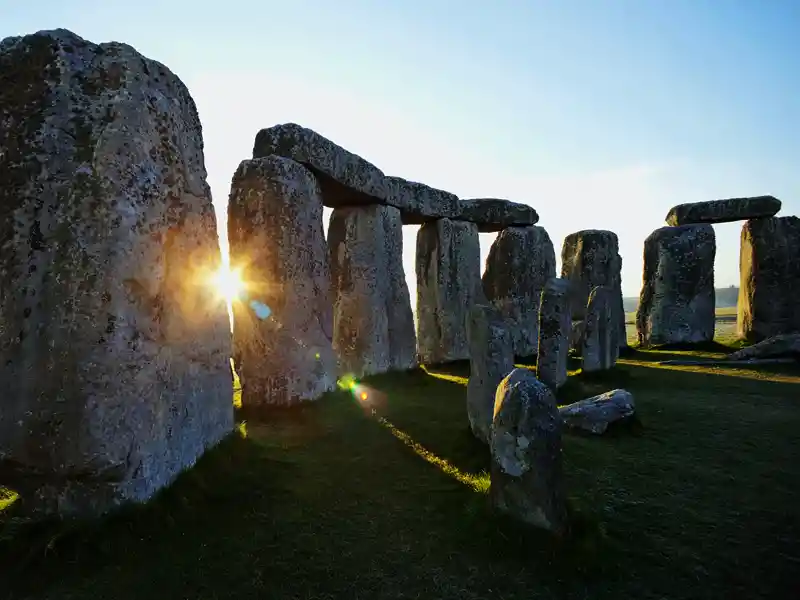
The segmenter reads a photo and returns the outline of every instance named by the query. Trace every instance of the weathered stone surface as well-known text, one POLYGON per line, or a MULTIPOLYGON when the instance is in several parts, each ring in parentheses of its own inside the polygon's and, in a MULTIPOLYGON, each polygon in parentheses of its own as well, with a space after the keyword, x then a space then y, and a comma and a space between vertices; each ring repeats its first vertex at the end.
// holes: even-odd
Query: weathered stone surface
POLYGON ((559 407, 559 413, 565 426, 569 428, 583 430, 595 434, 604 434, 610 425, 615 422, 632 417, 635 412, 635 405, 633 395, 624 389, 616 389, 606 393, 564 406, 559 407))
POLYGON ((565 238, 562 248, 562 264, 561 277, 571 281, 570 300, 572 319, 581 320, 585 318, 589 294, 594 287, 603 286, 611 288, 616 299, 614 303, 614 319, 619 330, 618 341, 621 347, 627 347, 627 337, 625 333, 625 319, 622 296, 621 283, 622 260, 618 250, 618 238, 614 232, 603 230, 582 230, 569 235, 565 238))
POLYGON ((581 338, 582 370, 588 372, 606 370, 615 366, 619 353, 620 344, 618 340, 619 332, 615 308, 616 298, 614 290, 605 286, 598 286, 592 290, 589 297, 583 334, 581 338))
POLYGON ((270 405, 290 405, 319 398, 323 393, 335 388, 338 370, 332 347, 333 324, 329 256, 323 232, 321 195, 317 181, 310 171, 292 160, 275 156, 242 161, 233 177, 228 209, 228 224, 231 264, 246 267, 244 275, 249 287, 247 299, 234 302, 234 359, 242 384, 242 406, 248 408, 270 405))
POLYGON ((514 369, 514 357, 510 335, 505 321, 499 311, 491 305, 474 304, 469 312, 468 331, 470 347, 470 375, 467 390, 467 413, 472 431, 477 438, 486 443, 490 442, 496 390, 502 379, 514 369))
POLYGON ((782 357, 795 357, 800 358, 800 334, 782 334, 774 336, 748 347, 743 348, 731 354, 726 357, 728 361, 736 361, 782 357))
POLYGON ((578 353, 582 352, 583 337, 585 328, 585 320, 575 320, 571 322, 570 345, 570 350, 578 353))
POLYGON ((328 230, 328 245, 330 253, 332 285, 334 297, 333 330, 333 347, 338 356, 342 371, 358 376, 414 368, 416 360, 416 341, 413 317, 402 261, 402 227, 399 209, 388 206, 372 205, 370 206, 337 208, 332 212, 328 230))
POLYGON ((486 303, 481 284, 480 265, 480 250, 477 226, 471 223, 441 219, 421 226, 417 235, 416 260, 417 294, 417 335, 419 360, 425 364, 434 364, 469 359, 469 348, 466 329, 468 313, 473 303, 486 303))
POLYGON ((514 202, 508 200, 491 198, 481 199, 463 199, 459 201, 457 214, 454 219, 477 223, 480 232, 496 232, 511 226, 527 226, 536 224, 540 218, 534 208, 528 205, 514 202))
POLYGON ((570 283, 567 279, 553 278, 546 283, 542 293, 539 317, 539 336, 537 364, 537 375, 540 380, 554 390, 564 384, 567 379, 567 362, 571 333, 571 320, 569 306, 570 283))
POLYGON ((681 204, 671 208, 666 218, 667 225, 676 226, 692 224, 706 224, 721 223, 774 216, 781 209, 781 201, 772 196, 760 196, 756 197, 737 198, 681 204))
POLYGON ((639 342, 644 345, 705 342, 713 340, 715 320, 714 261, 716 250, 714 230, 711 225, 688 225, 677 227, 664 227, 656 230, 645 240, 643 285, 637 312, 637 327, 639 342))
POLYGON ((512 336, 514 352, 517 356, 532 356, 538 352, 538 316, 542 290, 546 282, 555 276, 555 254, 553 245, 545 229, 537 226, 505 228, 501 231, 492 245, 488 255, 482 281, 485 294, 505 318, 512 336))
POLYGON ((400 208, 403 224, 420 224, 440 218, 454 218, 458 213, 458 197, 454 194, 428 186, 424 184, 403 179, 399 177, 387 177, 386 182, 388 193, 387 204, 400 208))
POLYGON ((525 523, 559 534, 567 533, 568 521, 562 461, 562 422, 551 390, 526 369, 516 369, 501 381, 496 393, 491 443, 491 477, 490 498, 494 507, 525 523))
POLYGON ((233 428, 229 324, 224 303, 207 282, 220 264, 215 218, 206 177, 201 126, 193 100, 183 83, 163 65, 120 43, 93 44, 64 29, 0 41, 0 265, 0 470, 2 483, 20 491, 25 506, 35 512, 88 515, 103 512, 122 502, 147 500, 233 428))
POLYGON ((747 221, 742 227, 740 257, 740 288, 739 292, 737 326, 739 336, 750 341, 758 341, 780 334, 800 332, 800 217, 791 216, 747 221))

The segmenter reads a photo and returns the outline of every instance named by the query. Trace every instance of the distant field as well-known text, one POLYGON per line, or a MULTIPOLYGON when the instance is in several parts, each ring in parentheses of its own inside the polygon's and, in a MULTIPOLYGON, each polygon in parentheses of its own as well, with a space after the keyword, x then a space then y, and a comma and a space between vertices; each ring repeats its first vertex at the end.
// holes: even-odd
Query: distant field
MULTIPOLYGON (((729 343, 737 339, 736 331, 737 307, 716 308, 715 340, 722 343, 729 343)), ((636 312, 626 312, 626 332, 629 343, 636 342, 637 336, 635 324, 636 312)))

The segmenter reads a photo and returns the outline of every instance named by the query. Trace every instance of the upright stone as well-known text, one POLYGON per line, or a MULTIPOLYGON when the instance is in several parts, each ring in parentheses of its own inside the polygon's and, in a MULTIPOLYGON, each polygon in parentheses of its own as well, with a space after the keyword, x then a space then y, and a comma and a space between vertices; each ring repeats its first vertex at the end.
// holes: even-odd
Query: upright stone
POLYGON ((419 360, 426 364, 436 364, 469 359, 469 348, 466 326, 469 309, 475 303, 486 302, 481 286, 479 237, 477 226, 471 223, 441 219, 420 226, 417 236, 416 261, 417 291, 417 336, 419 360))
POLYGON ((673 226, 692 224, 705 224, 722 223, 750 219, 772 217, 781 209, 781 201, 772 196, 760 196, 756 197, 736 198, 681 204, 670 209, 666 219, 667 224, 673 226))
POLYGON ((616 314, 614 310, 616 298, 613 289, 603 286, 598 286, 592 290, 589 297, 581 347, 582 361, 582 368, 584 372, 590 372, 610 369, 615 366, 619 353, 619 344, 618 339, 619 329, 615 319, 616 314))
POLYGON ((498 386, 496 394, 491 442, 490 499, 495 508, 521 521, 560 535, 568 531, 568 519, 562 461, 562 421, 552 392, 527 369, 514 369, 498 386))
POLYGON ((545 229, 538 226, 509 227, 500 231, 489 252, 482 281, 486 296, 505 318, 511 333, 514 352, 517 356, 532 356, 538 352, 538 323, 541 294, 546 282, 555 276, 555 255, 553 245, 545 229))
POLYGON ((208 283, 221 264, 215 218, 204 165, 202 131, 195 105, 183 82, 163 65, 120 43, 93 44, 66 30, 54 30, 0 41, 0 242, 0 388, 0 468, 2 483, 20 492, 24 506, 35 513, 94 515, 128 501, 144 501, 170 482, 233 428, 230 330, 224 301, 208 283))
POLYGON ((271 156, 242 162, 233 177, 228 209, 228 224, 231 264, 244 267, 248 288, 247 297, 233 303, 234 317, 234 361, 242 383, 242 406, 251 408, 267 405, 290 405, 319 398, 323 393, 335 388, 338 373, 331 343, 333 327, 329 258, 323 231, 320 189, 314 176, 303 166, 289 159, 271 156))
POLYGON ((780 334, 800 332, 800 217, 790 216, 746 221, 742 228, 740 258, 740 285, 737 323, 739 336, 750 341, 759 341, 780 334))
POLYGON ((341 370, 360 377, 370 374, 414 368, 416 357, 416 341, 409 294, 402 262, 402 226, 399 209, 388 206, 373 206, 336 208, 331 215, 328 232, 334 302, 333 327, 333 347, 339 358, 341 370))
POLYGON ((467 413, 472 431, 477 438, 486 443, 490 442, 496 388, 501 380, 514 369, 514 357, 510 335, 502 315, 492 305, 474 304, 470 310, 468 331, 470 346, 470 375, 467 391, 467 413))
POLYGON ((537 377, 554 391, 567 381, 567 362, 572 330, 569 303, 570 282, 566 279, 552 278, 546 283, 542 293, 539 317, 539 334, 537 368, 537 377))
POLYGON ((637 329, 640 343, 644 345, 655 345, 677 343, 697 343, 711 341, 714 335, 715 317, 714 262, 716 250, 714 230, 711 225, 687 225, 678 227, 664 227, 656 230, 645 240, 643 285, 637 312, 637 329))

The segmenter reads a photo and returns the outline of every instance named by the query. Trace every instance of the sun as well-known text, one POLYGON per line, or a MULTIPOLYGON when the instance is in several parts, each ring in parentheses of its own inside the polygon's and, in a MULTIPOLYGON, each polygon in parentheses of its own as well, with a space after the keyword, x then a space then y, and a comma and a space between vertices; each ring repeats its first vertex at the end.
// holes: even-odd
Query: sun
POLYGON ((223 265, 214 275, 212 279, 212 283, 220 297, 224 299, 229 303, 241 297, 245 289, 240 270, 236 269, 231 269, 223 265))

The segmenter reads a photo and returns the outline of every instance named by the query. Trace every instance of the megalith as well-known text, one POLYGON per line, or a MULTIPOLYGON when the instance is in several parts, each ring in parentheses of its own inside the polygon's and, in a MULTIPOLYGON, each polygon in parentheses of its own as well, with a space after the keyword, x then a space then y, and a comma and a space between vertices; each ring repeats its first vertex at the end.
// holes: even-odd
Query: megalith
POLYGON ((537 365, 537 377, 554 391, 567 381, 567 362, 572 332, 569 301, 570 283, 567 279, 553 278, 546 282, 541 298, 539 316, 539 333, 537 365))
POLYGON ((500 231, 489 251, 482 280, 484 291, 487 297, 505 318, 511 334, 514 352, 518 356, 532 356, 538 352, 538 332, 539 306, 545 283, 555 276, 555 254, 553 245, 545 229, 538 226, 509 227, 500 231))
POLYGON ((776 335, 800 332, 800 218, 793 216, 750 220, 743 224, 741 236, 740 259, 740 281, 737 326, 739 336, 749 341, 760 341, 776 335))
POLYGON ((559 413, 566 428, 585 431, 598 435, 604 434, 611 425, 635 417, 635 403, 633 395, 625 389, 615 389, 608 392, 567 405, 559 407, 559 413))
POLYGON ((568 517, 562 459, 562 422, 553 392, 527 369, 514 369, 498 386, 495 400, 491 442, 490 501, 495 508, 518 520, 560 535, 568 531, 568 517))
POLYGON ((514 357, 510 334, 501 313, 493 306, 488 304, 474 304, 469 312, 468 330, 470 349, 470 374, 467 390, 467 414, 472 432, 480 440, 486 443, 490 442, 496 389, 501 380, 514 369, 514 357))
POLYGON ((402 226, 399 209, 390 206, 370 205, 336 208, 331 214, 328 231, 333 297, 333 347, 338 357, 341 370, 359 377, 394 370, 409 370, 416 364, 416 341, 414 323, 402 260, 403 253, 402 226))
POLYGON ((616 299, 614 291, 610 288, 605 286, 598 286, 591 291, 587 306, 587 310, 581 342, 582 370, 588 372, 606 370, 615 366, 619 353, 619 328, 615 319, 616 315, 615 306, 616 299))
POLYGON ((417 294, 417 339, 419 360, 425 364, 436 364, 469 359, 469 346, 466 329, 469 308, 475 303, 486 302, 481 285, 479 236, 477 225, 471 223, 441 219, 421 225, 417 235, 416 260, 417 294))
POLYGON ((680 204, 671 208, 666 218, 667 224, 673 226, 692 224, 704 224, 723 223, 742 220, 771 217, 775 215, 781 208, 782 202, 773 196, 760 196, 756 197, 735 198, 680 204))
POLYGON ((233 302, 234 326, 234 362, 242 383, 242 406, 249 409, 270 406, 287 406, 318 399, 322 394, 335 388, 338 375, 338 366, 332 349, 333 311, 328 248, 323 233, 321 193, 317 180, 309 170, 292 160, 275 156, 242 161, 232 179, 228 210, 228 231, 231 266, 241 269, 248 288, 245 296, 233 302))
POLYGON ((715 320, 714 261, 716 250, 714 230, 711 225, 686 225, 675 227, 663 227, 653 232, 645 241, 643 282, 637 314, 637 329, 640 343, 647 346, 680 343, 699 343, 713 340, 715 320))
POLYGON ((233 428, 230 326, 224 301, 210 284, 221 263, 215 219, 204 163, 202 131, 195 104, 183 82, 166 67, 121 43, 94 44, 62 29, 6 39, 0 42, 0 233, 0 388, 0 468, 2 483, 21 493, 23 506, 33 513, 92 516, 126 502, 148 500, 233 428))

